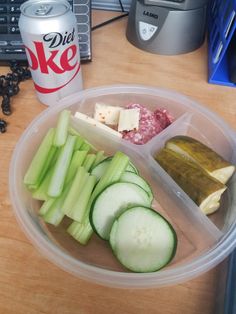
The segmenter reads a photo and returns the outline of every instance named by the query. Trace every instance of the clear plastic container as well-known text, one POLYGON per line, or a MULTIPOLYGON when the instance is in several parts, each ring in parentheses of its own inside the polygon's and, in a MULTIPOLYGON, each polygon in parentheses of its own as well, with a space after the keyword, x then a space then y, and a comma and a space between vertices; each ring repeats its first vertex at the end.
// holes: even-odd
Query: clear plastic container
POLYGON ((236 173, 230 180, 220 208, 217 212, 206 217, 194 203, 166 173, 158 164, 154 158, 155 153, 162 147, 167 139, 175 135, 184 134, 197 138, 212 148, 230 162, 236 164, 236 142, 235 133, 217 116, 191 99, 170 91, 142 86, 115 86, 96 88, 82 91, 63 100, 56 106, 48 108, 43 112, 30 124, 21 137, 16 147, 11 161, 9 178, 10 182, 10 195, 16 217, 31 241, 48 259, 67 271, 81 278, 112 287, 142 288, 159 287, 175 284, 191 279, 212 268, 228 256, 236 245, 236 173), (130 103, 142 103, 151 109, 160 108, 166 108, 175 118, 175 122, 144 145, 136 145, 111 135, 102 130, 95 130, 85 123, 76 124, 77 131, 99 149, 105 150, 108 155, 120 150, 128 154, 141 173, 151 184, 155 199, 153 206, 160 212, 173 224, 178 236, 178 244, 177 253, 173 261, 166 267, 158 272, 150 273, 131 273, 124 269, 112 254, 108 244, 94 235, 87 246, 82 246, 66 233, 67 220, 56 228, 45 224, 38 215, 40 203, 32 198, 23 183, 23 177, 34 153, 48 128, 55 125, 59 112, 65 108, 70 109, 72 113, 79 111, 92 116, 96 101, 113 105, 124 106, 130 103))

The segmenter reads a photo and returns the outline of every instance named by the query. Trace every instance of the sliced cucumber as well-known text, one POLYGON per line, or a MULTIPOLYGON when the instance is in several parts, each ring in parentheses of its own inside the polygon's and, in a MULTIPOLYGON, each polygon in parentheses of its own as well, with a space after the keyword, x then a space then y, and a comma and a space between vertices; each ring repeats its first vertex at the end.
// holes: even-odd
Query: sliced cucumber
POLYGON ((139 172, 135 165, 130 161, 128 166, 126 170, 127 171, 133 172, 134 173, 139 174, 139 172))
MULTIPOLYGON (((111 161, 112 157, 108 157, 102 161, 98 164, 92 169, 91 174, 96 176, 98 180, 100 179, 103 174, 106 170, 108 166, 111 161)), ((134 165, 130 162, 129 161, 128 167, 127 165, 126 171, 134 172, 134 173, 138 174, 138 171, 134 165)))
POLYGON ((121 177, 120 180, 120 182, 129 182, 134 183, 138 185, 145 190, 148 194, 150 198, 150 201, 154 200, 153 199, 153 194, 150 185, 140 176, 133 172, 127 171, 125 171, 121 177))
POLYGON ((92 205, 90 213, 90 222, 95 232, 103 239, 108 240, 110 232, 113 222, 121 213, 123 211, 130 207, 137 206, 135 205, 149 206, 151 205, 151 201, 146 191, 136 184, 132 183, 117 182, 110 185, 106 188, 97 196, 92 205))
POLYGON ((129 209, 122 213, 114 222, 111 229, 109 242, 115 255, 120 262, 128 269, 135 272, 153 272, 159 270, 170 262, 173 258, 175 254, 177 245, 177 237, 173 228, 167 220, 151 208, 138 206, 129 209))

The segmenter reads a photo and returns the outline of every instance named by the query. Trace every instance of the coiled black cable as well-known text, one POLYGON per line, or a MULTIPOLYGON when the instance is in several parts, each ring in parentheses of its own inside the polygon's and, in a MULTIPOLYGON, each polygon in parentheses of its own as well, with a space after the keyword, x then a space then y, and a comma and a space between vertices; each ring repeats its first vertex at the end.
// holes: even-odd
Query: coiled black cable
MULTIPOLYGON (((1 108, 3 114, 7 116, 8 116, 12 113, 11 104, 11 97, 17 94, 18 94, 19 90, 20 90, 19 86, 20 82, 24 81, 32 77, 30 71, 27 66, 23 66, 21 65, 16 61, 12 61, 10 64, 10 70, 12 71, 5 75, 1 75, 0 78, 0 96, 2 97, 1 108)), ((2 133, 6 132, 7 123, 4 119, 0 119, 0 133, 2 133)))

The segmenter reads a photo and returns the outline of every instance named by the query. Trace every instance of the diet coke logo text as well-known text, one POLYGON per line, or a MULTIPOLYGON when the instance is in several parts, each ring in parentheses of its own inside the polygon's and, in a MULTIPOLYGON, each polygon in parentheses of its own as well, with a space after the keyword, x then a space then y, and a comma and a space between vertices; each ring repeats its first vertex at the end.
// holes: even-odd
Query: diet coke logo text
POLYGON ((69 33, 67 32, 63 35, 57 32, 52 32, 47 34, 43 36, 43 41, 33 41, 33 47, 32 49, 26 46, 25 47, 28 58, 29 67, 34 71, 40 70, 39 71, 44 74, 48 74, 51 72, 58 74, 62 74, 74 70, 77 66, 76 72, 63 86, 59 86, 52 89, 42 88, 44 87, 37 87, 37 83, 35 82, 36 89, 41 89, 41 92, 52 92, 61 88, 68 84, 75 76, 78 72, 80 68, 80 65, 78 56, 77 45, 73 43, 75 36, 75 29, 73 28, 72 32, 69 33))
POLYGON ((68 34, 67 35, 67 31, 63 37, 61 33, 55 32, 49 33, 43 36, 43 40, 50 43, 49 48, 55 48, 61 45, 63 45, 63 46, 70 43, 71 42, 73 42, 75 35, 75 29, 73 28, 72 32, 68 34))
POLYGON ((50 33, 43 36, 43 42, 37 41, 33 41, 34 47, 34 51, 25 45, 25 48, 29 57, 29 65, 32 70, 36 70, 39 68, 42 73, 47 74, 49 73, 49 69, 58 74, 60 74, 73 70, 76 66, 78 62, 78 58, 75 58, 77 54, 77 46, 73 43, 62 51, 59 57, 59 63, 54 60, 60 53, 60 49, 49 50, 49 55, 47 58, 45 52, 45 47, 44 42, 49 42, 49 48, 55 48, 69 44, 74 41, 74 35, 75 29, 71 33, 67 34, 67 31, 63 37, 61 33, 50 33))

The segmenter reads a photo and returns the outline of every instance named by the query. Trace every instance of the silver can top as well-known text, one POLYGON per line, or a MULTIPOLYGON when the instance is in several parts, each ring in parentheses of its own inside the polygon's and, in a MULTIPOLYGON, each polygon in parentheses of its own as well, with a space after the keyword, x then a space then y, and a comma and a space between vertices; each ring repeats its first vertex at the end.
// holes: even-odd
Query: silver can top
POLYGON ((46 18, 53 17, 65 14, 66 12, 70 10, 70 6, 68 2, 60 0, 61 1, 49 0, 29 0, 21 5, 20 9, 22 14, 29 17, 40 18, 46 18))

